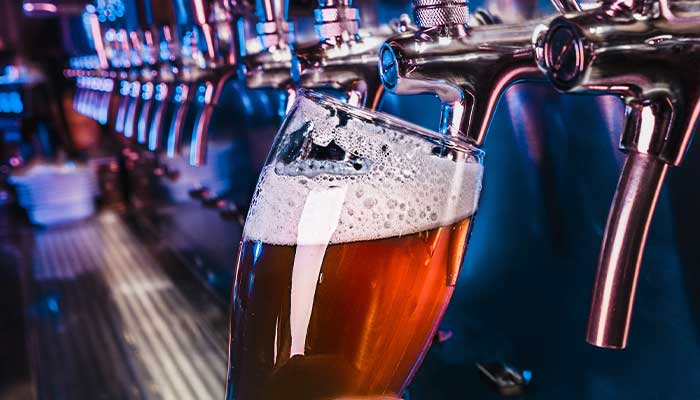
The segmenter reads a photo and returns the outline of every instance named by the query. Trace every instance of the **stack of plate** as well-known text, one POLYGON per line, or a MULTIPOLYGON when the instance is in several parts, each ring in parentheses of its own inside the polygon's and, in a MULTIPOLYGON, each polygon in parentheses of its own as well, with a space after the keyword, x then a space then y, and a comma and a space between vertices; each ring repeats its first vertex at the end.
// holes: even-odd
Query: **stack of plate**
MULTIPOLYGON (((223 143, 211 140, 208 144, 207 162, 204 166, 194 167, 190 165, 185 157, 177 157, 167 161, 170 169, 179 171, 179 175, 178 179, 174 181, 164 181, 165 185, 168 189, 171 199, 176 202, 183 202, 189 200, 189 191, 195 188, 207 187, 212 193, 219 194, 224 193, 231 189, 231 182, 234 151, 233 147, 230 143, 223 143)), ((189 154, 189 148, 184 148, 182 154, 189 154)))
POLYGON ((91 215, 95 212, 95 199, 98 194, 98 187, 96 177, 92 168, 88 166, 77 166, 71 163, 61 165, 47 164, 36 164, 20 173, 10 177, 10 183, 15 186, 19 204, 27 211, 33 224, 48 226, 72 221, 84 218, 91 215))

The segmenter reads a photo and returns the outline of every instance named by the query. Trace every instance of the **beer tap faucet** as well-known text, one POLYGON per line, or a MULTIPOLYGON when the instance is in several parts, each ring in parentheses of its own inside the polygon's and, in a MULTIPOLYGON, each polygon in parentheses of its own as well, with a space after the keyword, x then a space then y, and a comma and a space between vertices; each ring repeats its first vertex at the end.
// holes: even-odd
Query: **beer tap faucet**
POLYGON ((137 115, 141 102, 142 92, 144 88, 141 80, 143 75, 143 67, 144 61, 142 58, 143 46, 141 40, 140 34, 138 30, 133 30, 129 32, 129 41, 131 44, 131 64, 132 68, 129 72, 130 90, 128 103, 123 130, 123 133, 126 138, 134 138, 136 130, 137 115))
MULTIPOLYGON (((383 85, 388 91, 398 94, 435 94, 442 103, 439 131, 445 135, 463 136, 480 147, 483 143, 490 121, 500 97, 510 85, 520 81, 545 79, 536 64, 532 36, 536 28, 551 17, 519 24, 497 24, 473 27, 468 25, 469 13, 467 1, 441 0, 413 0, 414 17, 419 29, 394 36, 385 42, 380 51, 380 74, 383 85)), ((571 7, 576 8, 575 3, 555 2, 555 6, 562 12, 571 7)), ((488 18, 481 18, 481 22, 494 23, 488 18)))
POLYGON ((119 62, 121 69, 120 74, 122 77, 120 84, 120 93, 122 97, 119 103, 115 125, 115 131, 124 134, 125 137, 129 138, 133 136, 133 128, 136 110, 140 97, 140 92, 141 86, 138 79, 141 71, 142 60, 141 57, 141 44, 139 36, 139 22, 137 13, 136 0, 132 0, 125 4, 125 12, 123 20, 123 25, 117 32, 115 44, 119 47, 119 62))
POLYGON ((191 104, 195 99, 197 90, 196 83, 205 74, 205 70, 208 66, 206 54, 210 53, 206 46, 206 29, 200 29, 197 23, 201 23, 200 13, 202 5, 199 0, 177 0, 174 8, 179 32, 180 54, 176 77, 177 82, 172 91, 173 109, 166 142, 166 155, 172 158, 179 153, 186 120, 191 104))
POLYGON ((291 47, 293 43, 294 35, 293 24, 287 21, 288 4, 286 0, 257 0, 256 8, 259 20, 255 27, 263 49, 256 53, 244 56, 242 64, 245 82, 248 89, 277 89, 283 91, 286 98, 285 104, 291 104, 296 94, 296 89, 292 83, 290 74, 292 55, 291 47))
POLYGON ((377 53, 384 40, 397 31, 387 29, 360 33, 360 10, 352 6, 352 0, 319 0, 319 6, 314 10, 315 26, 319 41, 313 45, 295 50, 292 66, 292 75, 297 86, 305 88, 325 88, 340 91, 350 104, 375 110, 379 107, 384 89, 380 78, 377 74, 377 53))
POLYGON ((140 88, 140 98, 136 99, 137 106, 134 116, 135 120, 127 125, 133 131, 131 136, 135 136, 138 143, 143 145, 147 142, 148 134, 148 123, 154 102, 155 88, 155 81, 159 68, 159 61, 157 45, 159 42, 159 30, 155 23, 153 16, 153 7, 150 0, 137 0, 139 23, 141 27, 133 40, 137 43, 136 47, 140 48, 141 69, 139 78, 140 88))
POLYGON ((176 32, 176 24, 174 5, 173 1, 151 0, 151 15, 157 30, 157 70, 156 70, 150 109, 150 113, 141 113, 139 125, 145 129, 147 148, 151 151, 161 150, 164 133, 168 126, 164 121, 169 120, 173 107, 172 103, 175 90, 175 75, 181 63, 178 39, 176 32))
POLYGON ((627 342, 636 286, 648 232, 659 195, 669 166, 680 165, 688 148, 700 109, 700 78, 695 67, 700 60, 700 18, 678 16, 669 0, 604 0, 597 9, 567 14, 552 21, 538 33, 535 39, 538 64, 556 88, 567 93, 615 94, 626 106, 626 119, 619 145, 626 157, 609 213, 599 258, 587 331, 587 341, 596 346, 611 348, 624 348, 627 342))
POLYGON ((191 165, 196 166, 204 164, 206 160, 207 140, 207 135, 214 111, 226 84, 231 80, 239 78, 239 61, 242 54, 240 47, 244 36, 242 21, 249 14, 249 7, 238 0, 228 1, 215 0, 208 3, 204 2, 199 8, 204 11, 199 18, 207 28, 203 29, 210 33, 211 38, 207 40, 209 50, 208 55, 211 67, 204 79, 198 86, 203 93, 202 106, 197 116, 191 141, 189 160, 191 165))

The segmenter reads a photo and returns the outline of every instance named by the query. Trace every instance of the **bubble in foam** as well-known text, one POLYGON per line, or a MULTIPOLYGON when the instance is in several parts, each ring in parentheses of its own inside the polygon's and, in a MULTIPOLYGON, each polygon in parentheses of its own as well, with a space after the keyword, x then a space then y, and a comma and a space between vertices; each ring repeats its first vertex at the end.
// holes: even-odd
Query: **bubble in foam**
POLYGON ((244 233, 246 239, 281 245, 326 243, 301 243, 314 235, 300 234, 299 227, 314 209, 305 206, 312 191, 314 199, 342 188, 344 196, 329 196, 335 203, 323 207, 337 207, 339 214, 338 221, 332 221, 333 229, 327 242, 336 243, 376 239, 410 234, 454 223, 475 213, 481 186, 482 166, 476 162, 458 161, 437 155, 433 144, 421 139, 356 119, 342 118, 337 111, 328 109, 302 97, 284 129, 291 134, 281 142, 274 157, 276 161, 263 169, 251 206, 244 233))

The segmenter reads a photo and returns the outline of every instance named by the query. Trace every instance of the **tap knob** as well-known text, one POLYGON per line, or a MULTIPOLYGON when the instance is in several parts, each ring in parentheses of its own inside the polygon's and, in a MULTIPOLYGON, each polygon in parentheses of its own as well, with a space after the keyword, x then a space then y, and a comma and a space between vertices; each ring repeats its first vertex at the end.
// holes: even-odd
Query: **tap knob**
POLYGON ((680 164, 688 147, 697 121, 700 104, 700 79, 693 66, 700 62, 700 50, 695 44, 700 38, 700 19, 675 16, 668 0, 619 0, 602 2, 599 8, 556 18, 534 37, 538 64, 557 89, 569 93, 596 93, 618 95, 626 107, 624 130, 621 135, 620 147, 627 155, 608 218, 599 259, 587 333, 587 341, 597 346, 613 348, 625 348, 627 341, 637 281, 649 228, 660 190, 663 184, 668 166, 680 164))
POLYGON ((469 7, 468 0, 412 0, 415 22, 419 27, 430 28, 428 27, 455 25, 466 25, 469 21, 469 7))

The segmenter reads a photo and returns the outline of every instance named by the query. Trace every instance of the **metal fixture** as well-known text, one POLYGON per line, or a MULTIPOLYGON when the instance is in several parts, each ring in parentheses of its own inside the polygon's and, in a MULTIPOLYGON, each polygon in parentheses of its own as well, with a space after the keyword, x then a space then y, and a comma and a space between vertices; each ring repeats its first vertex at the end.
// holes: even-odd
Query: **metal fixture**
POLYGON ((557 88, 563 92, 613 94, 620 96, 626 107, 626 119, 619 146, 627 155, 609 214, 600 253, 586 340, 597 347, 625 348, 627 341, 636 286, 650 224, 668 167, 680 165, 690 143, 700 108, 700 79, 694 67, 700 60, 700 18, 682 16, 676 13, 669 0, 621 0, 617 1, 600 1, 600 8, 558 17, 535 37, 538 64, 557 88))
POLYGON ((230 80, 238 78, 239 63, 242 52, 240 46, 244 36, 242 20, 250 14, 248 5, 238 1, 226 1, 216 0, 204 7, 200 7, 203 11, 202 20, 210 21, 210 25, 214 25, 203 30, 208 30, 213 37, 207 40, 210 67, 206 76, 199 84, 199 88, 203 93, 201 108, 197 116, 191 142, 189 160, 192 165, 201 165, 206 162, 207 136, 212 116, 226 83, 230 80))
POLYGON ((296 49, 292 64, 292 75, 297 87, 316 89, 322 88, 340 91, 350 104, 369 108, 375 110, 379 107, 384 88, 377 73, 377 53, 384 40, 398 31, 387 27, 364 32, 360 32, 360 9, 353 7, 352 0, 332 1, 319 0, 319 7, 314 10, 315 28, 319 41, 311 46, 296 49))
MULTIPOLYGON (((398 94, 434 94, 440 99, 442 106, 439 131, 443 134, 453 136, 463 136, 477 145, 482 145, 492 116, 501 96, 510 85, 523 81, 544 79, 536 64, 532 36, 538 26, 552 18, 546 18, 519 24, 498 24, 472 27, 467 24, 469 17, 468 3, 450 0, 413 0, 414 19, 420 28, 389 38, 380 49, 380 74, 383 85, 388 91, 398 94)), ((479 18, 480 22, 492 23, 496 21, 482 13, 479 18)))

